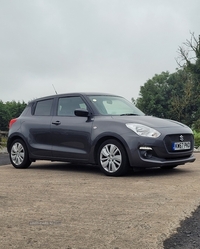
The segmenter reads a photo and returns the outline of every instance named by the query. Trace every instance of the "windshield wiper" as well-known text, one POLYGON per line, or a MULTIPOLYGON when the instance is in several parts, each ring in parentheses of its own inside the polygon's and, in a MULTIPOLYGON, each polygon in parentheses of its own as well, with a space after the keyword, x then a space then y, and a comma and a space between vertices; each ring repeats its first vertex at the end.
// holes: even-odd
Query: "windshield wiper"
POLYGON ((119 115, 121 116, 138 116, 138 114, 130 113, 126 113, 124 114, 119 115))

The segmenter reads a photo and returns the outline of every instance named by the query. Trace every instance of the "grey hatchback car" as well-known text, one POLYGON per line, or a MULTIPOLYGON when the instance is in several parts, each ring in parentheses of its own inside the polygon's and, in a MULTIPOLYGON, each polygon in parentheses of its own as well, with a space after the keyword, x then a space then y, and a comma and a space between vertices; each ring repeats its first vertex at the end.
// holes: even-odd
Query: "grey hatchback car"
POLYGON ((16 168, 28 168, 33 161, 40 160, 61 161, 74 163, 98 165, 104 174, 111 176, 116 176, 123 175, 129 169, 161 167, 159 168, 172 168, 186 163, 196 161, 193 154, 194 140, 193 134, 190 128, 179 122, 147 116, 137 108, 130 102, 122 97, 110 94, 98 93, 72 93, 49 96, 31 101, 19 117, 11 120, 9 126, 9 131, 7 147, 12 165, 16 168))

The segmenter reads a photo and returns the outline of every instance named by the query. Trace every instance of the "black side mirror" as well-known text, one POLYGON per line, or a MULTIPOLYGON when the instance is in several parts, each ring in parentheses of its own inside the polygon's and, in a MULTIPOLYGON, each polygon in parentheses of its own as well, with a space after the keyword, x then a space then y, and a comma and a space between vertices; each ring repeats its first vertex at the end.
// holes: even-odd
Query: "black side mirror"
POLYGON ((74 112, 75 115, 81 117, 88 117, 89 115, 89 114, 88 110, 84 109, 76 109, 74 112))

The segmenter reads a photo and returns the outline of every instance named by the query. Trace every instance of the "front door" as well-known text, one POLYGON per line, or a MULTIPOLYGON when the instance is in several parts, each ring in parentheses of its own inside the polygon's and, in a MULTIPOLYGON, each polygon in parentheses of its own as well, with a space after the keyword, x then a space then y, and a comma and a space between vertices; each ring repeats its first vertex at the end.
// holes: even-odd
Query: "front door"
POLYGON ((57 115, 53 117, 51 126, 52 142, 52 155, 54 159, 66 160, 70 159, 71 160, 79 160, 79 159, 87 161, 89 156, 89 152, 91 147, 91 137, 92 121, 87 117, 79 117, 75 116, 74 111, 76 109, 87 109, 86 105, 80 96, 70 96, 66 97, 62 97, 58 99, 57 115))

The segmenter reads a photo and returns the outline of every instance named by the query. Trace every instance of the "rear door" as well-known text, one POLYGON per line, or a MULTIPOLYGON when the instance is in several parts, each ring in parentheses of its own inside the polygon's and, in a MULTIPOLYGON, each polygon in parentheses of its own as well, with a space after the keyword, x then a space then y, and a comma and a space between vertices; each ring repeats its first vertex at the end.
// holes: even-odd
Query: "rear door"
POLYGON ((51 157, 52 147, 51 130, 52 114, 53 108, 54 98, 50 98, 48 99, 40 100, 34 103, 34 104, 31 109, 31 115, 26 117, 26 118, 22 124, 22 129, 26 130, 27 132, 27 139, 31 154, 35 157, 40 158, 49 158, 51 157))
POLYGON ((89 109, 83 99, 79 96, 67 96, 65 97, 59 97, 57 100, 57 106, 56 115, 53 117, 51 125, 52 143, 52 155, 54 159, 75 160, 83 160, 87 161, 88 159, 89 153, 91 146, 92 119, 85 117, 79 117, 75 116, 74 111, 76 109, 89 109))

